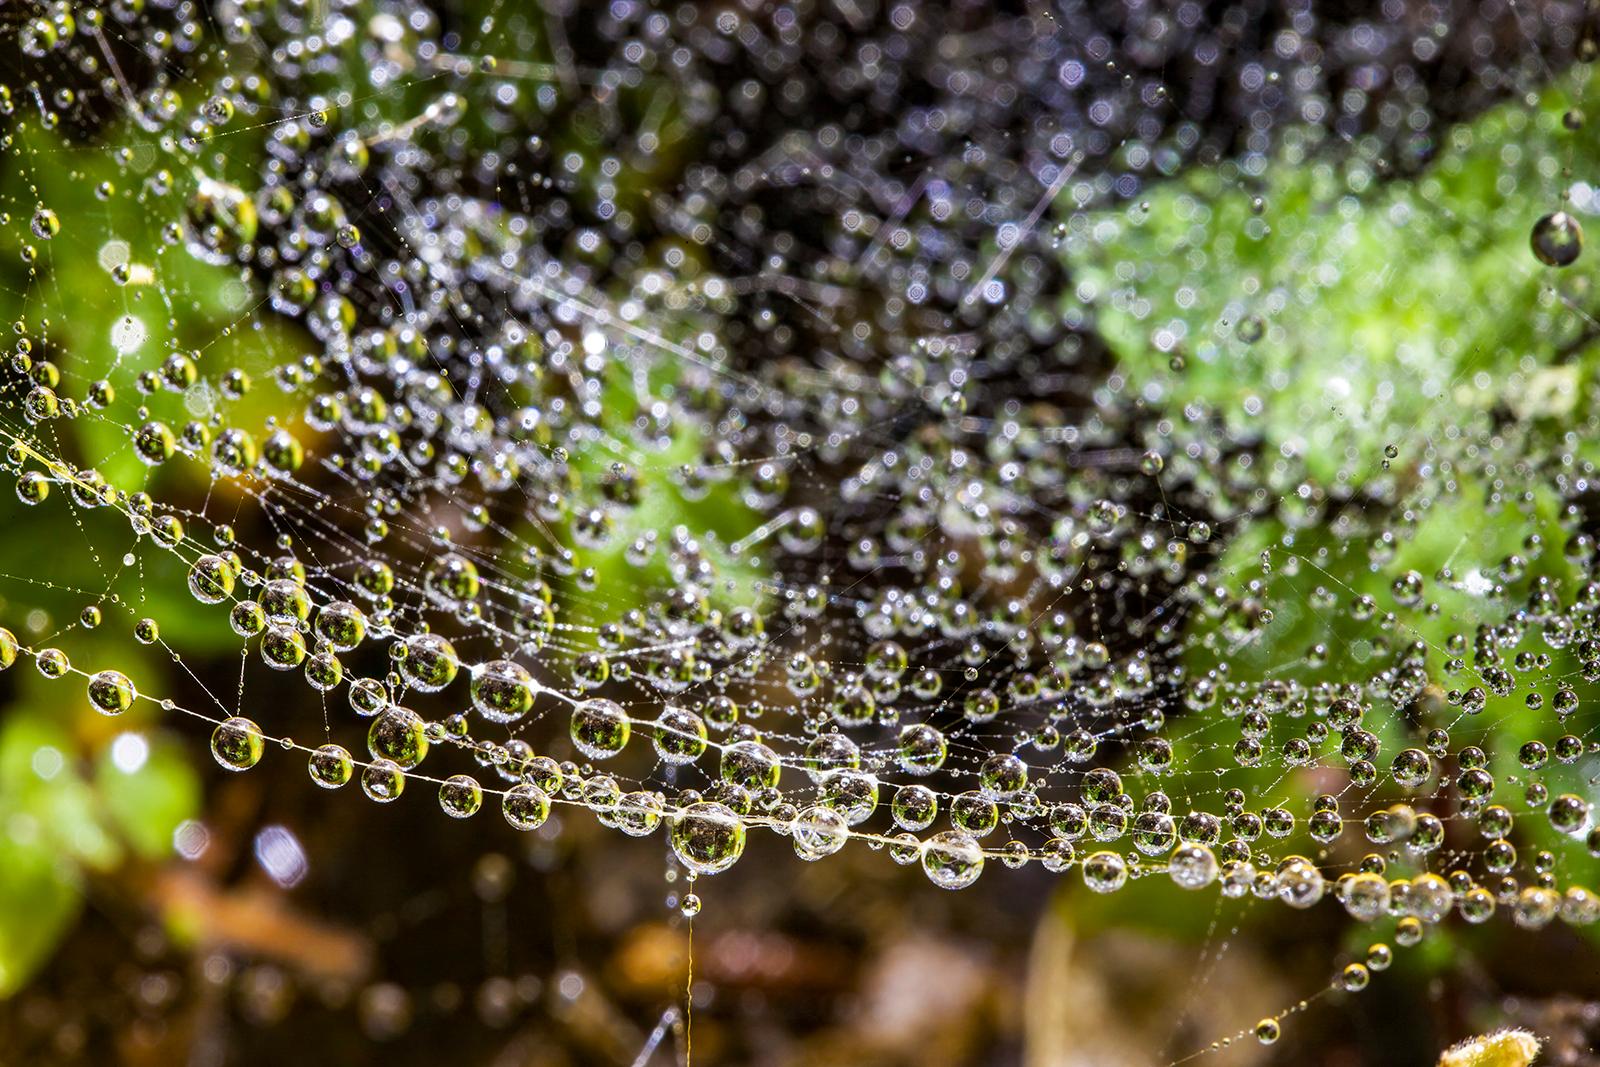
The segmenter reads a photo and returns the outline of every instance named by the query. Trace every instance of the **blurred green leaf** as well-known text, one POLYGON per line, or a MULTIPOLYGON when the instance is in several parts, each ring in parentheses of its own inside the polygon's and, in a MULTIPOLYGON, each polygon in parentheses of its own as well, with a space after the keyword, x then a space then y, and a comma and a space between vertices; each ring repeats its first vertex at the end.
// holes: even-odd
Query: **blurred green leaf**
POLYGON ((0 912, 0 997, 18 990, 48 957, 80 907, 86 873, 111 871, 131 852, 150 860, 168 853, 174 829, 197 810, 200 798, 197 776, 174 742, 130 730, 123 749, 115 742, 86 757, 55 689, 48 707, 31 702, 9 708, 0 729, 0 912))

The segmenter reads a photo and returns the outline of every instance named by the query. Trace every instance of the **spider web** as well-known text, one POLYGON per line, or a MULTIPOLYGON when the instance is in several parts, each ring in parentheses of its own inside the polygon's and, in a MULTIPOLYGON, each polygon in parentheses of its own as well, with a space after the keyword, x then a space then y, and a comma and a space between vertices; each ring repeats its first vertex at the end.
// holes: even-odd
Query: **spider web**
MULTIPOLYGON (((812 860, 859 841, 958 889, 998 864, 1077 878, 1103 893, 1152 876, 1223 897, 1311 907, 1329 896, 1407 945, 1455 911, 1474 923, 1503 908, 1522 926, 1593 922, 1595 615, 1587 260, 1558 270, 1593 199, 1580 109, 1589 96, 1582 7, 1385 11, 1342 21, 1242 5, 1139 13, 1099 4, 1043 12, 842 3, 818 13, 614 5, 603 14, 390 5, 29 8, 12 28, 6 199, 21 264, 11 285, 16 337, 1 425, 24 504, 37 499, 61 538, 9 579, 87 605, 77 622, 19 622, 21 653, 47 675, 83 678, 101 711, 146 701, 202 727, 225 768, 305 758, 315 779, 384 801, 431 788, 453 816, 498 806, 523 830, 573 808, 627 834, 664 836, 691 889, 738 860, 748 835, 776 833, 812 860), (69 662, 70 645, 98 615, 170 654, 168 691, 134 685, 120 665, 69 662), (243 645, 236 691, 196 663, 243 645)), ((1371 977, 1358 961, 1334 980, 1353 992, 1371 977)))

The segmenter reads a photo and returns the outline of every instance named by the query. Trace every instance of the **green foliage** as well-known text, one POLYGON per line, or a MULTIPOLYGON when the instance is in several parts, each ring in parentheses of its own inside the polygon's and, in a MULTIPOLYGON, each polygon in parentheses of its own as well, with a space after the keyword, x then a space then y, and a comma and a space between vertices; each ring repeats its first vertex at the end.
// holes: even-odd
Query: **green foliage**
POLYGON ((160 733, 129 732, 124 748, 116 748, 106 721, 89 710, 85 702, 62 707, 59 689, 47 692, 41 680, 28 678, 21 698, 8 707, 0 727, 0 811, 6 812, 6 832, 0 835, 0 997, 19 990, 69 929, 83 902, 88 880, 131 859, 156 860, 170 853, 173 830, 199 809, 199 782, 180 744, 160 733))
MULTIPOLYGON (((1390 509, 1415 480, 1415 467, 1437 462, 1427 444, 1500 410, 1535 420, 1549 446, 1591 457, 1594 443, 1561 439, 1563 419, 1593 384, 1597 350, 1575 309, 1593 308, 1594 256, 1557 275, 1529 254, 1530 211, 1525 191, 1549 179, 1540 161, 1556 155, 1577 173, 1600 161, 1594 139, 1562 129, 1561 115, 1594 96, 1586 70, 1551 85, 1535 110, 1513 102, 1449 133, 1436 161, 1416 177, 1384 181, 1361 157, 1291 145, 1258 179, 1231 164, 1187 171, 1122 210, 1074 214, 1061 228, 1078 289, 1063 300, 1066 315, 1090 321, 1112 347, 1131 390, 1158 387, 1171 406, 1218 413, 1263 438, 1257 463, 1281 453, 1305 457, 1312 481, 1278 485, 1280 505, 1217 536, 1226 543, 1219 569, 1234 589, 1271 608, 1271 623, 1254 628, 1225 613, 1195 612, 1187 625, 1200 638, 1186 658, 1191 677, 1226 662, 1235 681, 1293 680, 1307 685, 1359 676, 1409 642, 1423 642, 1431 677, 1439 676, 1450 637, 1499 620, 1541 578, 1569 598, 1584 572, 1550 551, 1532 568, 1515 563, 1531 535, 1557 546, 1566 542, 1553 494, 1527 501, 1461 473, 1455 496, 1396 515, 1390 509), (1391 572, 1413 570, 1430 580, 1427 611, 1400 606, 1379 561, 1391 572), (1374 618, 1396 612, 1384 648, 1351 606, 1368 597, 1374 618), (1394 440, 1408 442, 1392 459, 1384 451, 1394 440), (1186 336, 1185 323, 1211 328, 1186 336), (1265 402, 1252 422, 1252 397, 1265 402)), ((1496 777, 1516 779, 1518 746, 1549 726, 1548 717, 1523 705, 1524 692, 1490 697, 1483 714, 1464 720, 1436 688, 1425 694, 1419 721, 1385 705, 1365 721, 1391 752, 1401 737, 1448 725, 1456 744, 1479 743, 1493 756, 1496 777)), ((1282 803, 1313 788, 1310 779, 1286 771, 1271 747, 1288 735, 1275 729, 1261 768, 1242 768, 1233 759, 1229 719, 1171 734, 1180 779, 1161 784, 1182 801, 1196 801, 1237 785, 1253 797, 1282 803)), ((1541 774, 1552 793, 1588 791, 1582 767, 1550 765, 1541 774)), ((1557 675, 1573 681, 1586 704, 1600 698, 1600 689, 1581 682, 1571 651, 1555 652, 1557 675)), ((1557 844, 1547 820, 1532 814, 1521 823, 1531 846, 1557 844)), ((1573 856, 1574 878, 1592 878, 1598 865, 1588 856, 1573 856)), ((1209 489, 1225 498, 1226 464, 1209 489)))
POLYGON ((1595 256, 1583 257, 1560 277, 1529 254, 1529 234, 1539 215, 1563 205, 1531 203, 1526 193, 1551 180, 1545 160, 1566 159, 1568 173, 1583 174, 1600 164, 1595 138, 1562 129, 1561 114, 1594 98, 1586 68, 1548 87, 1535 110, 1513 101, 1447 133, 1435 162, 1417 177, 1384 181, 1371 162, 1336 149, 1290 144, 1260 177, 1249 177, 1234 163, 1188 171, 1121 209, 1074 214, 1063 224, 1065 253, 1078 285, 1062 299, 1063 314, 1092 323, 1115 351, 1132 388, 1158 383, 1175 407, 1195 403, 1235 421, 1234 429, 1264 434, 1268 453, 1292 449, 1326 483, 1355 456, 1372 457, 1389 441, 1425 439, 1505 403, 1533 408, 1520 414, 1557 416, 1570 409, 1594 371, 1580 310, 1594 311, 1595 256), (1247 414, 1252 396, 1268 402, 1259 418, 1247 414))

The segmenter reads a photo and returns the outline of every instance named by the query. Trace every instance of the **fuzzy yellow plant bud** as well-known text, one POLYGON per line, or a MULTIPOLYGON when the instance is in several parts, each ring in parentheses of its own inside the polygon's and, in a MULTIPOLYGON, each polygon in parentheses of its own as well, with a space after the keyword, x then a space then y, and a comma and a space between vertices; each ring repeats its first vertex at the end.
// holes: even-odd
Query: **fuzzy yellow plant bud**
POLYGON ((1539 1039, 1528 1031, 1519 1029, 1505 1029, 1470 1039, 1455 1045, 1445 1051, 1439 1059, 1439 1067, 1527 1067, 1537 1056, 1540 1046, 1539 1039))

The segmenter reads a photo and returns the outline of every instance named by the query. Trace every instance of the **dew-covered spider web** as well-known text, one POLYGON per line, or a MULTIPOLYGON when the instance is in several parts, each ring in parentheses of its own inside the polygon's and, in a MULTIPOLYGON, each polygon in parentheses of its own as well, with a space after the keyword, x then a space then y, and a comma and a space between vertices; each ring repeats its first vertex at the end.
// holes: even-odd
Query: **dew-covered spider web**
MULTIPOLYGON (((1168 1012, 1159 1062, 1180 1062, 1239 1042, 1292 1045, 1298 1015, 1338 1007, 1446 931, 1482 925, 1526 942, 1599 920, 1600 675, 1599 296, 1582 232, 1599 208, 1595 15, 1586 3, 915 3, 905 0, 667 3, 112 0, 106 5, 27 1, 6 8, 0 57, 0 294, 9 324, 0 429, 18 504, 7 507, 0 665, 53 680, 42 699, 201 739, 224 770, 306 767, 271 791, 357 790, 378 805, 439 805, 485 854, 524 834, 557 857, 565 834, 668 865, 674 924, 710 928, 738 894, 709 881, 773 838, 760 864, 828 864, 856 851, 927 874, 917 892, 1009 895, 1040 881, 1199 917, 1206 948, 1168 1012), (1249 911, 1289 908, 1342 941, 1299 973, 1299 992, 1264 1017, 1185 1019, 1249 911)), ((639 1064, 701 1056, 688 1010, 636 1017, 639 1064)), ((365 805, 357 851, 403 847, 365 805)))

